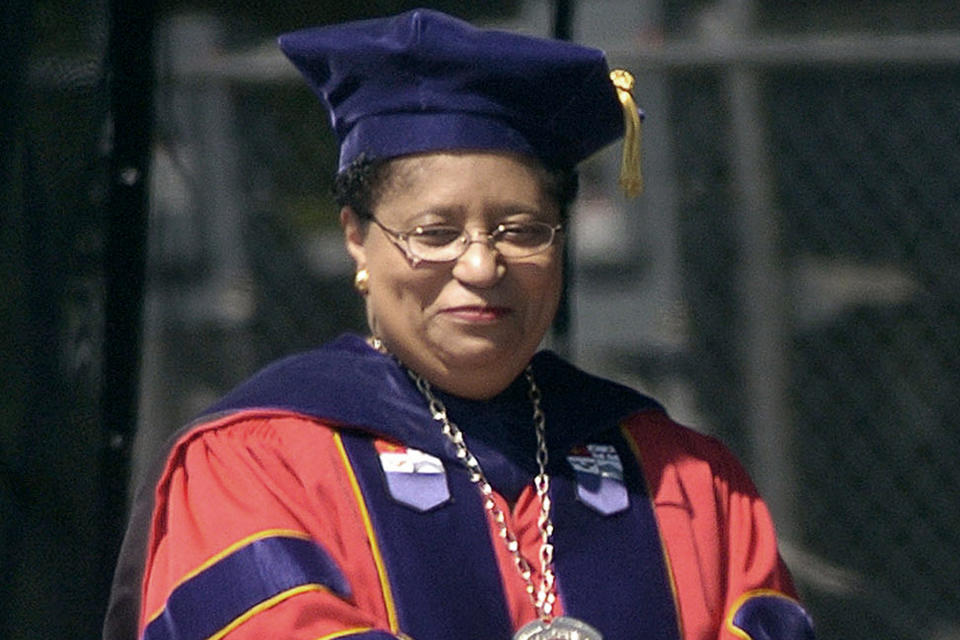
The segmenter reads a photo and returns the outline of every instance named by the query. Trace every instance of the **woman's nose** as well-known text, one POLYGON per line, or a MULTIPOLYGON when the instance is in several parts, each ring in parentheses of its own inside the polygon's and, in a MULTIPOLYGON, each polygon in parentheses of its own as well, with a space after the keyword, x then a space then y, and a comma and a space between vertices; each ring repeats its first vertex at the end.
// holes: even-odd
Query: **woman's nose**
POLYGON ((494 247, 489 235, 481 233, 473 235, 468 246, 465 251, 456 261, 453 268, 453 276, 463 283, 477 287, 489 287, 497 283, 505 274, 506 266, 500 254, 494 247))

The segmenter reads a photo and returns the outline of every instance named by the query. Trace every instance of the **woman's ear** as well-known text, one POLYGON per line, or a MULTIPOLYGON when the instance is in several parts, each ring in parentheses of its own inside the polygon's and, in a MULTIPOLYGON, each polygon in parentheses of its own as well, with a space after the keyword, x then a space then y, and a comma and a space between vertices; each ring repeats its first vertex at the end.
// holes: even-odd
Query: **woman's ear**
POLYGON ((359 217, 351 207, 345 205, 340 212, 340 221, 344 232, 345 244, 347 250, 355 262, 357 270, 362 269, 366 266, 365 250, 366 225, 362 223, 359 217))

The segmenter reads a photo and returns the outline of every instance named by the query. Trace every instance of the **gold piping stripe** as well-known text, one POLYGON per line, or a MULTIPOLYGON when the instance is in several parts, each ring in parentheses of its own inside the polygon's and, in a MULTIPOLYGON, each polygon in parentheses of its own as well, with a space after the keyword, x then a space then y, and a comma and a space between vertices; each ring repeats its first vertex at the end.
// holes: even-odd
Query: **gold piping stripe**
POLYGON ((301 593, 326 590, 325 586, 318 584, 308 584, 306 585, 300 585, 278 594, 252 607, 229 623, 219 631, 208 637, 207 640, 219 640, 244 622, 261 612, 276 605, 280 602, 301 593))
POLYGON ((685 637, 683 621, 674 573, 666 544, 662 534, 654 500, 654 496, 643 469, 643 459, 638 444, 626 424, 622 423, 620 427, 622 433, 633 453, 639 467, 640 475, 645 487, 648 501, 657 527, 659 540, 664 561, 667 570, 680 639, 685 637))
MULTIPOLYGON (((363 633, 376 630, 372 627, 358 627, 337 631, 332 633, 315 639, 316 640, 337 640, 335 639, 363 633)), ((400 640, 413 640, 408 636, 401 632, 397 632, 394 636, 400 640)))
POLYGON ((395 633, 399 631, 395 605, 385 566, 383 562, 370 517, 357 479, 344 447, 340 432, 334 432, 334 441, 341 457, 367 534, 381 586, 388 617, 389 624, 391 632, 395 633))
POLYGON ((343 637, 367 632, 374 629, 371 627, 359 627, 355 628, 351 628, 337 631, 318 638, 315 640, 335 640, 343 637))
MULTIPOLYGON (((250 535, 232 544, 209 558, 194 569, 187 573, 170 588, 170 594, 182 585, 216 563, 240 549, 258 540, 273 537, 283 537, 305 539, 310 539, 309 535, 301 531, 282 529, 268 529, 250 535)), ((153 620, 160 616, 166 607, 166 599, 164 604, 146 619, 146 625, 150 624, 153 620)))

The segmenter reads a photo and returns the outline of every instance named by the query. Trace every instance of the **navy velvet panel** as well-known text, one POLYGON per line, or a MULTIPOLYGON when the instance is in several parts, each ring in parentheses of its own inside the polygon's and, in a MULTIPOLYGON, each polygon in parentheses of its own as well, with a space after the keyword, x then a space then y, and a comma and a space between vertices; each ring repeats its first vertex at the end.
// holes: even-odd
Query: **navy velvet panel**
POLYGON ((620 433, 612 431, 613 437, 598 442, 614 445, 624 466, 624 481, 628 490, 630 502, 627 510, 606 516, 577 500, 575 476, 564 458, 552 460, 551 496, 554 501, 554 521, 555 563, 559 593, 567 614, 584 620, 598 629, 606 640, 623 640, 641 638, 648 640, 679 640, 679 626, 671 585, 653 509, 639 468, 630 462, 636 459, 620 433))
POLYGON ((545 351, 537 354, 533 360, 535 378, 543 393, 542 406, 546 416, 548 439, 551 451, 555 449, 562 455, 576 445, 602 440, 591 439, 616 428, 625 417, 641 411, 664 411, 661 405, 652 399, 625 386, 588 374, 568 363, 552 352, 545 351))
MULTIPOLYGON (((208 420, 218 414, 256 408, 289 410, 380 435, 452 462, 455 458, 439 428, 428 412, 427 404, 397 360, 373 350, 360 336, 348 334, 316 350, 286 358, 267 367, 239 386, 205 412, 202 417, 208 420)), ((549 351, 535 354, 532 362, 535 377, 543 393, 542 405, 546 415, 548 447, 560 456, 572 447, 614 427, 627 415, 642 410, 662 410, 656 402, 626 387, 586 374, 549 351)), ((498 424, 506 413, 520 411, 524 432, 529 436, 530 403, 525 397, 526 383, 522 375, 498 397, 485 401, 473 402, 442 395, 450 405, 452 418, 457 421, 473 416, 471 428, 462 425, 466 435, 486 439, 474 430, 484 423, 498 424)), ((490 448, 506 452, 511 446, 502 432, 488 432, 494 438, 484 443, 490 448)), ((497 470, 491 465, 489 473, 493 482, 497 470)), ((533 451, 524 442, 523 451, 533 451)), ((527 460, 532 460, 532 454, 523 454, 527 460)))
POLYGON ((237 387, 203 413, 205 420, 220 414, 255 408, 288 410, 387 436, 405 444, 440 457, 444 454, 444 439, 438 428, 429 428, 434 424, 426 404, 406 373, 394 359, 374 350, 359 336, 347 334, 315 350, 285 358, 268 366, 237 387))
POLYGON ((760 594, 747 598, 733 615, 732 624, 745 633, 752 640, 814 640, 815 636, 812 619, 798 602, 784 596, 769 594, 760 594))
POLYGON ((462 466, 446 463, 446 468, 451 499, 443 505, 425 512, 402 505, 390 496, 373 441, 362 434, 343 434, 343 443, 365 499, 396 606, 400 632, 418 640, 487 640, 512 637, 512 630, 500 575, 478 490, 470 483, 462 466))
POLYGON ((311 540, 289 537, 270 537, 254 541, 223 558, 178 586, 171 594, 162 613, 147 625, 143 640, 202 640, 216 633, 256 605, 296 587, 319 584, 342 597, 349 597, 350 589, 346 579, 326 552, 311 540))

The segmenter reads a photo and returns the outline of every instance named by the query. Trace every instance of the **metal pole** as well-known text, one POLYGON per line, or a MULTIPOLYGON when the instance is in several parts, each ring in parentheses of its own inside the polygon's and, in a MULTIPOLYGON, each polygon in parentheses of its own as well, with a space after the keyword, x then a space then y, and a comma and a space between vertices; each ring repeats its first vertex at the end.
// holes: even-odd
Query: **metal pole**
MULTIPOLYGON (((571 317, 570 302, 570 292, 571 280, 574 269, 573 257, 568 244, 564 244, 563 257, 563 286, 560 302, 553 323, 553 339, 552 346, 559 353, 569 356, 571 339, 570 332, 571 317)), ((562 40, 570 40, 572 36, 572 29, 574 14, 574 0, 554 0, 553 28, 552 32, 554 38, 562 40)))
MULTIPOLYGON (((734 208, 740 241, 739 292, 741 351, 746 403, 745 422, 750 441, 752 470, 776 519, 782 537, 795 540, 797 529, 793 496, 794 476, 791 459, 792 427, 787 408, 787 322, 783 273, 779 260, 779 222, 772 192, 760 96, 756 72, 734 65, 724 72, 731 117, 730 156, 734 189, 734 208)), ((752 0, 725 0, 721 5, 732 34, 740 35, 748 30, 752 14, 752 0)))
POLYGON ((29 426, 31 379, 30 354, 35 352, 36 342, 26 329, 33 319, 28 315, 31 293, 28 278, 14 277, 25 269, 34 248, 27 233, 29 216, 26 203, 27 155, 25 136, 26 73, 33 20, 33 3, 15 0, 5 7, 5 26, 0 33, 0 47, 6 59, 0 70, 0 114, 0 138, 5 148, 0 160, 0 209, 3 213, 3 223, 0 227, 0 271, 3 275, 4 298, 0 305, 0 325, 5 329, 0 339, 0 358, 5 374, 0 381, 0 393, 4 399, 0 409, 0 548, 0 593, 5 594, 3 607, 8 607, 0 616, 0 638, 12 637, 19 621, 12 612, 17 600, 14 595, 23 566, 21 559, 24 546, 24 518, 28 510, 26 480, 31 474, 20 453, 24 434, 29 426))
POLYGON ((112 0, 107 63, 111 74, 110 96, 113 136, 109 162, 110 189, 106 215, 104 266, 105 296, 105 317, 101 401, 102 434, 99 565, 102 569, 100 585, 106 601, 116 556, 125 526, 127 489, 131 444, 136 422, 142 307, 145 277, 147 210, 147 180, 152 122, 153 44, 154 3, 150 0, 112 0))
POLYGON ((574 15, 574 4, 573 0, 554 0, 553 37, 560 40, 572 40, 572 27, 574 15))

